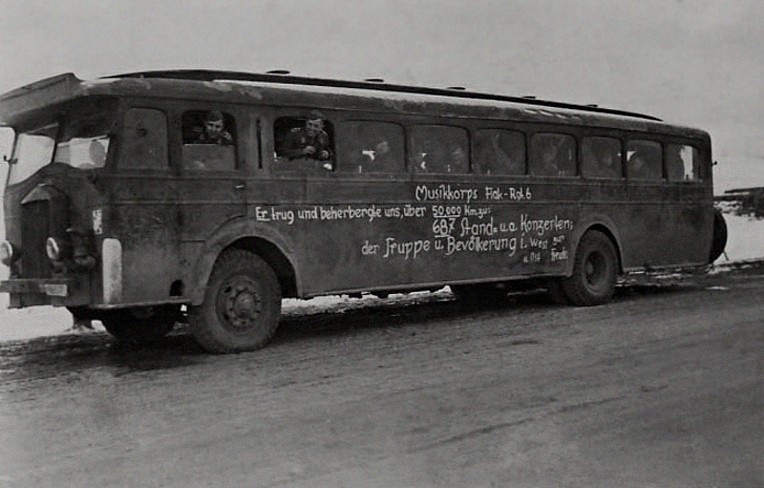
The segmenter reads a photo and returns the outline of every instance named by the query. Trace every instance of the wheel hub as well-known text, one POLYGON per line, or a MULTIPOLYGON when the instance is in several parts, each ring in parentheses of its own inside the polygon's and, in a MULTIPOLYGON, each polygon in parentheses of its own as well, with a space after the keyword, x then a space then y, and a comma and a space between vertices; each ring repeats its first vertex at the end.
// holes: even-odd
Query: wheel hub
POLYGON ((254 282, 245 277, 241 277, 233 280, 221 289, 221 301, 223 316, 227 324, 237 329, 245 329, 254 325, 261 313, 262 307, 257 288, 254 282))

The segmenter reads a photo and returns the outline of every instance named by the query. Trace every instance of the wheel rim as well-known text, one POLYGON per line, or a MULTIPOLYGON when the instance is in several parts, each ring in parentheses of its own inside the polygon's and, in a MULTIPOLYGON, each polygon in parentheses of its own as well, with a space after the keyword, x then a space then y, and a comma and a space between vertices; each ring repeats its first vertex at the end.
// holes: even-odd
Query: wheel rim
POLYGON ((237 331, 246 331, 257 325, 263 310, 263 305, 256 281, 246 276, 234 276, 222 284, 218 295, 217 310, 222 322, 227 328, 237 331))

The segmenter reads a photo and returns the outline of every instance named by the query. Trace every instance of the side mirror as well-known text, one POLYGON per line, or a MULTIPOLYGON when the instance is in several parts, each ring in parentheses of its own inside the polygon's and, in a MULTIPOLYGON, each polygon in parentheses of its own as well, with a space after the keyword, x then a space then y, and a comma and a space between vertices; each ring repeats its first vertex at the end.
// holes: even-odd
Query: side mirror
POLYGON ((6 126, 0 126, 0 156, 2 156, 2 160, 10 164, 16 162, 12 158, 15 135, 15 131, 12 127, 6 126))

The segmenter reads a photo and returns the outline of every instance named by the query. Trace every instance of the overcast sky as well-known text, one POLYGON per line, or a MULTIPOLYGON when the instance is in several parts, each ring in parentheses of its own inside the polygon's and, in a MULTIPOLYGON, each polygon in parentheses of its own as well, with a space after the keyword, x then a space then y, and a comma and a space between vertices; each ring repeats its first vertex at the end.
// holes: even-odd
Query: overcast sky
POLYGON ((503 0, 354 0, 290 1, 241 0, 221 1, 139 0, 0 0, 0 93, 51 75, 72 71, 83 79, 136 70, 179 68, 224 69, 261 72, 278 67, 300 75, 357 79, 377 76, 391 82, 433 86, 462 85, 474 90, 541 97, 639 111, 711 131, 719 164, 717 183, 727 187, 742 182, 764 186, 764 168, 752 182, 749 173, 753 164, 764 165, 764 1, 758 0, 503 0))

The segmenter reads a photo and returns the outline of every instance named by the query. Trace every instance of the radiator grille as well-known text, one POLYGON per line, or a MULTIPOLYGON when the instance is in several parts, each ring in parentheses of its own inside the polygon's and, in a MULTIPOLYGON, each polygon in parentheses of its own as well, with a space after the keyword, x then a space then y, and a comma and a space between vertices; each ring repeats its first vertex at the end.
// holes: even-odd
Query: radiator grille
POLYGON ((47 278, 51 276, 51 271, 45 248, 47 238, 51 235, 50 222, 50 202, 46 200, 25 203, 22 208, 22 241, 21 272, 23 278, 47 278))

